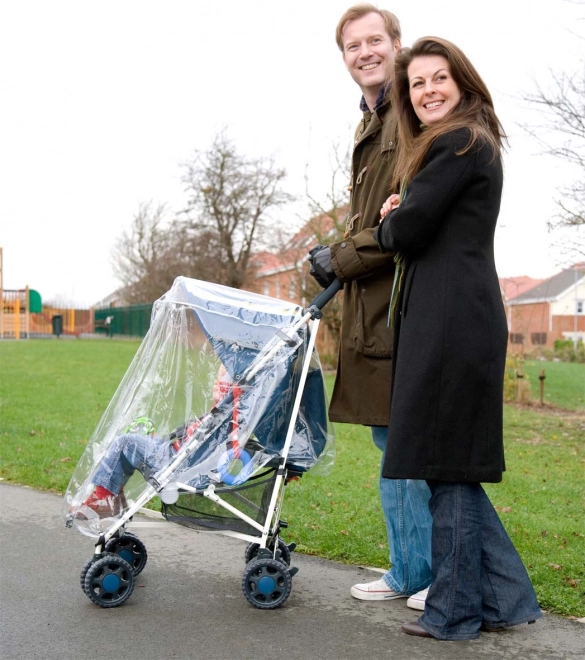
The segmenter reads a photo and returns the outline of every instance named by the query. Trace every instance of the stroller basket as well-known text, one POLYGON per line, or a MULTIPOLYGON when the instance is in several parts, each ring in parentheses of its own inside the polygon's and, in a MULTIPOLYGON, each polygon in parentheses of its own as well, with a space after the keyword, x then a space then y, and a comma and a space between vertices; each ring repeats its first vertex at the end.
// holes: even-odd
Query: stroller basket
MULTIPOLYGON (((235 531, 244 534, 259 535, 258 531, 241 518, 215 503, 199 494, 183 494, 175 504, 162 504, 162 513, 167 520, 197 530, 235 531)), ((241 486, 218 488, 214 491, 224 500, 261 525, 265 524, 271 497, 276 479, 277 467, 269 467, 260 474, 254 476, 241 486)))

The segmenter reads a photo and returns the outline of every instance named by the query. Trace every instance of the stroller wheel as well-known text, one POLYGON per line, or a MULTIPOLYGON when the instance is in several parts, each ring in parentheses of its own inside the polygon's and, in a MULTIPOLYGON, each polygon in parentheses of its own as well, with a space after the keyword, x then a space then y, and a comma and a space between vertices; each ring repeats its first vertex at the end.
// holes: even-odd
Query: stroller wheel
MULTIPOLYGON (((280 538, 278 538, 278 549, 276 553, 276 559, 289 566, 291 561, 291 551, 288 545, 280 538)), ((249 543, 245 551, 245 561, 247 563, 256 558, 260 547, 258 543, 249 543)), ((273 542, 268 545, 268 549, 272 554, 274 551, 274 544, 273 542)))
POLYGON ((115 554, 107 553, 90 565, 86 572, 84 590, 87 596, 95 603, 102 607, 107 608, 119 606, 129 598, 134 589, 134 575, 131 565, 121 557, 115 554))
POLYGON ((244 553, 245 563, 247 564, 258 556, 258 551, 260 547, 258 543, 249 543, 246 548, 244 553))
POLYGON ((91 557, 84 565, 81 572, 80 577, 80 581, 81 587, 85 594, 85 581, 86 575, 89 569, 92 565, 94 563, 104 555, 99 554, 91 557))
POLYGON ((288 568, 282 562, 272 559, 253 559, 246 567, 243 574, 242 587, 246 599, 254 606, 260 609, 274 609, 280 607, 287 599, 291 591, 292 581, 288 568))
POLYGON ((111 538, 104 547, 106 551, 116 554, 121 557, 131 565, 134 575, 137 576, 142 572, 146 564, 148 555, 144 543, 135 535, 129 532, 124 532, 123 536, 111 538))

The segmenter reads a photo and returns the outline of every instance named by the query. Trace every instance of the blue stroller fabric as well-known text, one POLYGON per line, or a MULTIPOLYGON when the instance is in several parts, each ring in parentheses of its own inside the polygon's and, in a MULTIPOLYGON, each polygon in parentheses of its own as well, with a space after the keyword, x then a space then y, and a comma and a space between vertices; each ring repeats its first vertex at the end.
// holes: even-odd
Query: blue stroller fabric
MULTIPOLYGON (((295 351, 286 351, 283 359, 269 363, 249 382, 245 381, 246 374, 255 361, 259 360, 265 347, 280 341, 290 348, 290 341, 281 329, 292 324, 297 318, 256 307, 247 307, 202 296, 199 288, 193 289, 185 278, 179 278, 175 284, 181 291, 181 298, 192 305, 191 309, 206 337, 234 382, 239 383, 243 390, 239 400, 240 409, 245 410, 261 405, 264 412, 252 430, 258 443, 269 453, 279 454, 283 449, 296 393, 298 389, 302 362, 305 356, 308 342, 307 326, 302 326, 293 345, 295 351), (264 388, 254 386, 264 377, 266 371, 272 371, 273 386, 268 389, 269 395, 262 395, 264 388)), ((323 376, 319 364, 315 360, 308 373, 301 401, 301 410, 295 426, 295 436, 289 459, 289 464, 299 471, 307 471, 312 465, 305 458, 312 455, 317 459, 322 453, 328 441, 327 406, 323 376)), ((231 390, 217 406, 216 418, 225 420, 216 426, 206 439, 205 445, 188 460, 191 465, 199 463, 209 450, 209 446, 228 437, 232 422, 230 415, 234 405, 234 394, 231 390)), ((246 419, 241 419, 240 424, 246 425, 246 419)))

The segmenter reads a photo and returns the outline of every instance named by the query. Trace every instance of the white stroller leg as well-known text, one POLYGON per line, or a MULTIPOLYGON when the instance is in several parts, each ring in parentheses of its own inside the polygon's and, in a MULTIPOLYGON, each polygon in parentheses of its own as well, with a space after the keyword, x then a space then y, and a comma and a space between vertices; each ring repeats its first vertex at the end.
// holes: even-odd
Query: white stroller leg
POLYGON ((273 492, 267 513, 263 539, 267 536, 272 525, 272 521, 276 508, 278 499, 285 473, 285 468, 303 395, 305 385, 312 357, 319 325, 319 319, 315 319, 310 325, 310 336, 302 368, 300 379, 285 441, 280 460, 276 479, 273 492))

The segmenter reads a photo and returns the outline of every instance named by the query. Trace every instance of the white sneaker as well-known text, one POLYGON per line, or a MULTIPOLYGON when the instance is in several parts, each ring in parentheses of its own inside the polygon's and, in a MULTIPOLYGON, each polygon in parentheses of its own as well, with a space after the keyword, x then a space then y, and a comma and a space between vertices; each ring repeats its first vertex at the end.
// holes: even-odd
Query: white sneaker
POLYGON ((367 583, 353 585, 350 592, 354 598, 362 600, 388 600, 408 597, 404 594, 398 593, 390 589, 382 579, 367 583))
POLYGON ((417 610, 424 611, 426 598, 429 590, 429 586, 427 588, 416 593, 409 597, 406 604, 409 608, 417 610))

